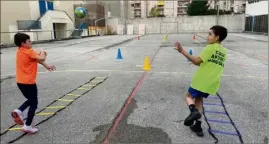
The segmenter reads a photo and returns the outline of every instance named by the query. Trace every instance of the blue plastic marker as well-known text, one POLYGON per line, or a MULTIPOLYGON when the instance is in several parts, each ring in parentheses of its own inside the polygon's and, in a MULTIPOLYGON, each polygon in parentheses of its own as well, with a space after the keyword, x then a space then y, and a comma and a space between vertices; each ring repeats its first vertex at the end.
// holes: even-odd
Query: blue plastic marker
POLYGON ((119 49, 118 48, 117 58, 115 59, 123 59, 121 54, 121 50, 119 49))

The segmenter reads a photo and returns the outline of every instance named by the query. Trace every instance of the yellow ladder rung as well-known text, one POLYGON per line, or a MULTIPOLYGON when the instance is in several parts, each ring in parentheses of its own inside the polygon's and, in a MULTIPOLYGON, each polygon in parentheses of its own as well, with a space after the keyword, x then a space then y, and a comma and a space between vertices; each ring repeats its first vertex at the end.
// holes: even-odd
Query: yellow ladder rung
POLYGON ((43 112, 45 113, 37 113, 36 116, 41 116, 52 115, 56 113, 47 113, 43 112))
POLYGON ((87 84, 82 86, 91 86, 89 87, 94 86, 95 86, 97 85, 87 84))
POLYGON ((21 127, 15 127, 17 128, 13 128, 7 129, 10 131, 17 130, 21 130, 23 128, 21 127))
POLYGON ((48 106, 50 107, 46 107, 46 109, 53 109, 64 108, 66 106, 48 106))
POLYGON ((79 90, 90 90, 87 88, 81 87, 79 88, 77 89, 79 90))
POLYGON ((105 79, 107 77, 95 77, 95 79, 105 79))
POLYGON ((62 99, 58 99, 58 101, 68 102, 72 102, 74 100, 62 99))
POLYGON ((96 83, 101 82, 103 81, 90 81, 96 83))
POLYGON ((82 95, 76 94, 69 93, 71 94, 67 94, 67 96, 80 96, 82 95))

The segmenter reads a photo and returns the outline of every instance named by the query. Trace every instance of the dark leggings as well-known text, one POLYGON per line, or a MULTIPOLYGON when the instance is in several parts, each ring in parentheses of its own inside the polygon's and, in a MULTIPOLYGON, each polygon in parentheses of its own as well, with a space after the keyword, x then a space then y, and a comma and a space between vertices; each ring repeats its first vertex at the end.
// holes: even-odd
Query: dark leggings
POLYGON ((35 84, 23 84, 17 83, 18 86, 20 90, 26 99, 27 99, 18 109, 23 112, 29 105, 28 117, 27 115, 26 125, 29 126, 30 126, 33 120, 38 103, 37 94, 38 96, 37 91, 37 85, 35 84))

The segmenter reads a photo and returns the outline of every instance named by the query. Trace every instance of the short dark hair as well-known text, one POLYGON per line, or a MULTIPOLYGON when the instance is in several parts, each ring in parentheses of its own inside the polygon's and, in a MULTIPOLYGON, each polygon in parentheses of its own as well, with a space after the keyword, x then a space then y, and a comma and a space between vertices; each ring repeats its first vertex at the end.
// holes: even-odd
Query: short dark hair
POLYGON ((227 29, 225 27, 218 25, 216 25, 210 28, 210 30, 212 30, 214 32, 215 36, 219 36, 219 41, 222 42, 227 36, 227 29))
POLYGON ((30 40, 30 36, 24 33, 19 33, 15 34, 14 38, 14 42, 17 46, 21 46, 21 43, 25 43, 29 38, 30 40))

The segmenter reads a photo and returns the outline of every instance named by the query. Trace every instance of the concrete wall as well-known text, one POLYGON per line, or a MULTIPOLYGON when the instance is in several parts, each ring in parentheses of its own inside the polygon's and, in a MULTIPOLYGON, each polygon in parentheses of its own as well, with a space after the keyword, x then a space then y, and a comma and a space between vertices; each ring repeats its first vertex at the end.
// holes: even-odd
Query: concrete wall
POLYGON ((10 26, 15 25, 17 25, 17 20, 31 20, 31 17, 29 9, 30 9, 29 1, 1 1, 1 32, 9 32, 10 30, 10 26))
MULTIPOLYGON (((18 32, 18 28, 17 21, 20 20, 36 20, 41 17, 40 16, 39 7, 39 2, 37 1, 1 1, 1 43, 7 44, 8 43, 13 43, 13 36, 18 32)), ((44 40, 51 39, 51 31, 53 30, 52 23, 55 22, 62 23, 66 23, 66 27, 68 30, 73 29, 74 29, 74 13, 73 6, 74 2, 72 1, 54 1, 54 7, 55 11, 49 11, 40 19, 41 23, 42 29, 36 31, 40 31, 38 32, 30 32, 28 33, 33 41, 38 40, 44 40), (61 12, 56 10, 66 11, 65 12, 61 12)))
MULTIPOLYGON (((1 1, 1 43, 4 42, 10 42, 10 40, 11 36, 13 40, 13 38, 14 34, 6 33, 2 33, 5 32, 15 32, 18 30, 17 25, 17 20, 31 20, 30 9, 29 1, 1 1)), ((13 42, 12 40, 11 42, 13 42)))
MULTIPOLYGON (((151 18, 137 19, 129 20, 128 19, 127 24, 133 24, 134 26, 134 34, 138 34, 139 28, 139 24, 145 24, 146 26, 146 34, 161 33, 182 33, 191 32, 189 33, 196 32, 207 32, 216 22, 216 16, 178 16, 180 17, 172 18, 151 18)), ((226 27, 227 28, 229 32, 240 32, 244 31, 245 18, 244 15, 224 15, 219 17, 219 24, 226 27)), ((109 25, 113 28, 113 32, 117 30, 117 25, 124 24, 122 20, 116 18, 112 18, 108 20, 108 25, 109 25)))
MULTIPOLYGON (((28 1, 29 3, 29 8, 30 12, 31 20, 36 20, 40 17, 39 6, 39 1, 28 1)), ((24 19, 27 20, 29 19, 24 19)))
POLYGON ((54 9, 57 10, 61 10, 66 12, 68 16, 72 19, 73 23, 75 21, 74 8, 73 9, 74 1, 54 1, 54 9))

